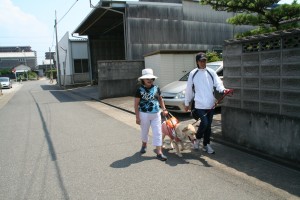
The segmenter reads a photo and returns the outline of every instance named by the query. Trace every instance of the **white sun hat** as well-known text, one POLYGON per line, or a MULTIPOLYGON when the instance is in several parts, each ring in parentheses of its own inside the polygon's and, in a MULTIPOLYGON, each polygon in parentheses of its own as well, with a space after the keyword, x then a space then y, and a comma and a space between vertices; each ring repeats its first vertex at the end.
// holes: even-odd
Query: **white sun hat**
POLYGON ((143 69, 142 72, 142 76, 138 78, 138 80, 143 79, 155 79, 159 78, 153 75, 153 70, 149 68, 145 68, 147 69, 143 69))

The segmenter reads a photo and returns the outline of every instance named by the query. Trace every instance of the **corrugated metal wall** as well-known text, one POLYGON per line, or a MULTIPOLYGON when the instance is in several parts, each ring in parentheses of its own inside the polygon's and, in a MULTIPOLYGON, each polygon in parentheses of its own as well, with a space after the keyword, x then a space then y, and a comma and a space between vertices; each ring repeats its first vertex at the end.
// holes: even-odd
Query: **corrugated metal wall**
POLYGON ((127 51, 127 60, 143 59, 143 55, 152 52, 156 50, 165 49, 176 49, 181 37, 178 30, 181 30, 182 8, 180 4, 168 4, 169 6, 157 4, 128 4, 126 11, 127 17, 127 51))
POLYGON ((238 28, 226 23, 226 19, 232 16, 232 13, 222 12, 212 10, 210 6, 205 6, 201 5, 197 2, 183 1, 183 4, 167 3, 144 3, 139 2, 135 3, 127 3, 126 14, 127 48, 127 60, 142 59, 145 54, 155 51, 165 49, 172 50, 176 50, 180 49, 185 50, 193 50, 202 49, 206 50, 221 49, 224 42, 224 40, 233 38, 235 32, 248 30, 250 27, 242 27, 238 28))

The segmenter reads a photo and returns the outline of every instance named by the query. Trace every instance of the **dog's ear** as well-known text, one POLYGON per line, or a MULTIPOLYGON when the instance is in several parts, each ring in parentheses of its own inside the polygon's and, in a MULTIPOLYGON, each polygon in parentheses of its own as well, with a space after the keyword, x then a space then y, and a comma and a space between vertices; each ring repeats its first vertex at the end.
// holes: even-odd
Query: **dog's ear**
POLYGON ((187 126, 183 128, 182 131, 184 132, 188 130, 188 127, 187 126))
POLYGON ((196 133, 195 127, 193 125, 189 124, 188 124, 187 128, 191 131, 195 133, 196 133))

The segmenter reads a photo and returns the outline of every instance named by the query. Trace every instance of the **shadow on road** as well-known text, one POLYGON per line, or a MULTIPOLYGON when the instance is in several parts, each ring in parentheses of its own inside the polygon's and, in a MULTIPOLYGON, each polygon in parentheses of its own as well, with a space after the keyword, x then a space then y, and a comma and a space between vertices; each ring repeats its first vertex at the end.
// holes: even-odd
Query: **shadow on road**
POLYGON ((141 153, 139 152, 137 152, 131 156, 127 157, 126 157, 123 159, 113 162, 110 166, 114 168, 124 168, 128 167, 133 164, 139 163, 146 160, 153 160, 154 158, 155 157, 150 157, 141 155, 141 153))
MULTIPOLYGON (((65 90, 61 88, 57 85, 41 85, 41 87, 42 89, 50 92, 58 101, 63 103, 70 102, 82 101, 83 99, 74 98, 69 94, 73 94, 76 92, 74 92, 71 90, 65 90)), ((80 93, 76 93, 77 96, 79 96, 85 99, 89 99, 89 100, 91 99, 87 97, 89 96, 85 96, 80 93)))
POLYGON ((63 180, 60 167, 59 166, 57 159, 56 151, 54 146, 53 143, 49 130, 47 126, 46 120, 40 107, 40 106, 33 95, 31 94, 34 100, 40 116, 43 127, 44 135, 47 142, 49 154, 55 166, 56 173, 59 185, 62 193, 64 197, 64 199, 70 199, 70 198, 63 180))

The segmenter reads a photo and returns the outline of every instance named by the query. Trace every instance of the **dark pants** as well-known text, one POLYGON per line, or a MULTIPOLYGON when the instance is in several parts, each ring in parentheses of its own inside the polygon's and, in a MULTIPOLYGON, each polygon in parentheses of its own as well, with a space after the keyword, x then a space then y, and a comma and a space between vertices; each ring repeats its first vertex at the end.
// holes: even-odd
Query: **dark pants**
POLYGON ((213 109, 209 111, 210 110, 202 109, 196 109, 201 121, 198 129, 196 134, 196 138, 199 139, 204 138, 203 141, 203 145, 205 146, 208 144, 210 144, 211 128, 212 121, 213 119, 214 111, 213 109))

